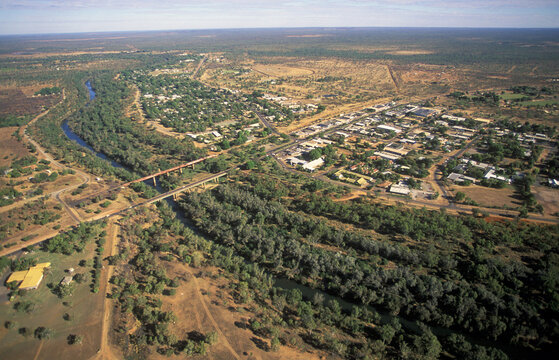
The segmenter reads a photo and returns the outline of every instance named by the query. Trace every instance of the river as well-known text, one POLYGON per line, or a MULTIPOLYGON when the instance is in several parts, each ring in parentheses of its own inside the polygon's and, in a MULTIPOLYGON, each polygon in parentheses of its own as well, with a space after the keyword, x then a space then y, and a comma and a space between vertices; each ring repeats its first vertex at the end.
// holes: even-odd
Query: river
MULTIPOLYGON (((64 120, 61 127, 65 135, 71 140, 75 142, 82 147, 89 150, 98 157, 109 162, 113 167, 126 169, 133 173, 133 170, 115 161, 104 154, 95 150, 83 139, 77 134, 72 131, 69 126, 67 120, 64 120)), ((178 206, 171 196, 165 199, 175 213, 176 217, 186 226, 193 230, 198 235, 200 235, 199 231, 192 224, 189 220, 184 217, 183 213, 179 210, 178 206)), ((85 84, 89 93, 89 101, 86 106, 90 104, 96 97, 96 93, 92 87, 89 80, 85 84)), ((143 182, 156 190, 160 193, 164 192, 159 183, 154 186, 152 180, 145 180, 143 182)))

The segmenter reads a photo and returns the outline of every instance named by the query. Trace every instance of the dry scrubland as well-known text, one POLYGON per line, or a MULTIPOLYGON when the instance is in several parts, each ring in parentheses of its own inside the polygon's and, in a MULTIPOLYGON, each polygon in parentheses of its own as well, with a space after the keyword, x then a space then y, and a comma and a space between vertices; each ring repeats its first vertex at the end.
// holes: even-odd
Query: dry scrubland
POLYGON ((8 166, 16 158, 20 158, 30 154, 28 149, 23 143, 18 141, 12 134, 19 129, 16 127, 6 127, 4 128, 0 128, 0 166, 8 166))
MULTIPOLYGON (((211 54, 210 59, 202 68, 201 81, 211 86, 238 90, 248 93, 257 90, 287 97, 289 102, 303 104, 307 103, 322 104, 326 106, 326 110, 316 116, 308 117, 279 130, 289 132, 318 120, 357 110, 395 98, 418 101, 437 96, 441 105, 445 103, 444 95, 454 90, 471 91, 491 89, 501 89, 523 81, 541 81, 538 74, 527 75, 525 67, 521 65, 513 67, 491 64, 485 68, 469 65, 439 65, 417 62, 398 62, 390 60, 356 60, 337 58, 263 57, 224 58, 220 54, 211 54), (337 95, 334 97, 324 97, 324 95, 337 95)), ((387 47, 356 47, 338 46, 332 49, 371 52, 382 50, 391 55, 398 55, 404 58, 408 56, 434 54, 431 50, 395 46, 387 47)), ((518 118, 523 121, 528 119, 518 118)))

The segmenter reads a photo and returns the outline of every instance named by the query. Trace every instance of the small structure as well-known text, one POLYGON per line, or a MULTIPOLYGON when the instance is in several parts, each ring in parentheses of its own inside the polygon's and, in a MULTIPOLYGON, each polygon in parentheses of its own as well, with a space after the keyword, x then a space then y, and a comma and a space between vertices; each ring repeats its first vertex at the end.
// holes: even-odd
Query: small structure
POLYGON ((44 269, 52 265, 48 262, 38 264, 32 267, 28 270, 22 271, 18 271, 11 274, 6 283, 17 281, 19 284, 18 289, 25 290, 37 289, 41 282, 44 276, 44 269))
POLYGON ((61 280, 60 284, 65 286, 69 285, 72 281, 73 280, 73 276, 69 275, 67 276, 66 276, 61 280))
POLYGON ((365 178, 361 177, 356 181, 356 184, 361 186, 365 186, 369 183, 365 178))
POLYGON ((462 174, 456 173, 451 173, 447 178, 452 181, 456 183, 462 183, 466 181, 468 181, 474 183, 476 182, 476 179, 472 177, 469 177, 462 174))

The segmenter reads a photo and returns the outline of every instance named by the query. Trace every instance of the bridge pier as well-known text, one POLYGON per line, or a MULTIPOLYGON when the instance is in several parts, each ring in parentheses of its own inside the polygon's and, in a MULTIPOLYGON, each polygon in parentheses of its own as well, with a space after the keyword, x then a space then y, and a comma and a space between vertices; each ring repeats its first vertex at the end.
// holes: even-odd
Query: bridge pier
POLYGON ((155 176, 151 179, 153 179, 153 185, 154 187, 157 186, 156 183, 156 177, 155 176))
POLYGON ((182 168, 179 168, 179 173, 182 174, 183 172, 182 168))

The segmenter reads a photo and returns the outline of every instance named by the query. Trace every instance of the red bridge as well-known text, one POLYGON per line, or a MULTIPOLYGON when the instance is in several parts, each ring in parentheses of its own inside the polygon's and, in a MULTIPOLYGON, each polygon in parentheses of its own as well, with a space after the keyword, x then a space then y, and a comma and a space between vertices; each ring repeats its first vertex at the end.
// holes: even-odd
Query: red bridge
POLYGON ((121 187, 126 187, 134 183, 141 182, 149 179, 153 179, 155 185, 156 180, 154 179, 158 176, 166 174, 174 171, 179 170, 182 172, 182 168, 190 166, 194 166, 196 164, 211 158, 215 157, 217 155, 213 155, 205 157, 177 166, 173 167, 163 171, 160 171, 156 173, 143 177, 121 185, 121 187))

